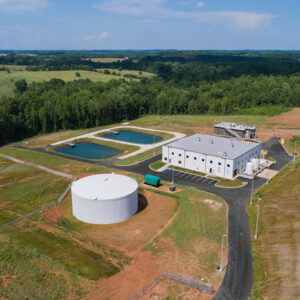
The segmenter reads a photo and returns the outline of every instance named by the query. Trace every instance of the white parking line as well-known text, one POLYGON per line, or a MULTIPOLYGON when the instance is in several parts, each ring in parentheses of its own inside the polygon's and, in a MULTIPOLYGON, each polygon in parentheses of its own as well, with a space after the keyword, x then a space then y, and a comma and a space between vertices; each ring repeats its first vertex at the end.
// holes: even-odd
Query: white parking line
POLYGON ((197 177, 199 176, 197 175, 196 175, 192 178, 190 179, 193 180, 197 177))
POLYGON ((186 177, 186 179, 187 179, 195 174, 191 174, 186 177))
POLYGON ((180 174, 183 172, 176 172, 175 175, 175 177, 180 174))
POLYGON ((208 180, 210 179, 208 178, 207 178, 202 182, 204 183, 208 180))
POLYGON ((209 186, 210 184, 215 182, 215 180, 211 180, 208 184, 209 186))
POLYGON ((197 182, 201 180, 203 177, 200 177, 197 181, 197 182))
POLYGON ((182 171, 182 175, 179 177, 182 177, 187 174, 183 172, 182 171))

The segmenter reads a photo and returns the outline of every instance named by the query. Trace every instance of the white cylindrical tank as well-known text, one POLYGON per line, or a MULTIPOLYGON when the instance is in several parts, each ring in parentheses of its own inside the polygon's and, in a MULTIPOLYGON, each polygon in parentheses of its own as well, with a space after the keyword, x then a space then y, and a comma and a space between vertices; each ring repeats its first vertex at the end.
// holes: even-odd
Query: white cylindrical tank
POLYGON ((257 171, 258 169, 259 160, 257 158, 253 158, 251 161, 253 165, 254 170, 257 171))
POLYGON ((253 163, 249 162, 248 161, 246 165, 246 169, 245 173, 249 175, 253 175, 253 163))
POLYGON ((110 224, 123 221, 131 217, 137 212, 138 206, 138 183, 132 178, 127 176, 111 173, 113 174, 101 174, 89 176, 81 179, 73 183, 71 188, 72 194, 72 205, 73 215, 78 219, 84 222, 94 224, 110 224))

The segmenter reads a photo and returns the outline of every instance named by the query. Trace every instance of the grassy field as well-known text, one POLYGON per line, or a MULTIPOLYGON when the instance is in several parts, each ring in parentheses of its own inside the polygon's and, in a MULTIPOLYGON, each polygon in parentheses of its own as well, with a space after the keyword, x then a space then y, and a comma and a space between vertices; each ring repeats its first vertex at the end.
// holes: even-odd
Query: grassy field
POLYGON ((154 170, 157 170, 163 167, 166 163, 165 163, 160 160, 156 161, 150 164, 150 168, 154 170))
POLYGON ((12 147, 5 147, 0 149, 0 153, 6 154, 19 159, 34 163, 73 175, 85 175, 97 173, 104 172, 104 170, 111 171, 101 166, 92 165, 55 156, 37 152, 30 150, 17 149, 12 147))
POLYGON ((0 191, 0 205, 1 209, 0 216, 0 225, 2 225, 34 210, 42 207, 46 204, 58 199, 60 195, 68 185, 68 181, 60 177, 55 176, 34 168, 4 160, 0 160, 0 180, 1 184, 0 191))
POLYGON ((20 71, 18 68, 16 72, 12 69, 11 73, 7 73, 6 71, 0 71, 0 95, 12 96, 14 88, 14 82, 21 79, 25 79, 27 83, 47 81, 53 78, 57 78, 61 79, 65 81, 69 81, 81 79, 89 79, 92 81, 102 81, 106 82, 110 80, 121 78, 109 74, 105 74, 97 72, 80 70, 56 71, 25 71, 27 70, 20 71), (75 72, 79 72, 81 76, 76 78, 75 72))
POLYGON ((81 280, 80 277, 66 271, 60 263, 56 262, 36 249, 30 246, 25 246, 21 244, 10 233, 2 234, 0 236, 0 298, 5 299, 64 299, 67 297, 74 299, 84 296, 91 285, 86 281, 81 280))
MULTIPOLYGON (((180 266, 183 273, 189 270, 189 274, 195 278, 204 278, 216 284, 215 280, 220 282, 219 272, 217 272, 217 267, 219 266, 220 246, 223 234, 227 232, 227 228, 226 205, 221 199, 213 195, 200 191, 185 187, 182 191, 178 192, 176 196, 179 200, 178 213, 172 224, 150 243, 145 246, 145 251, 150 251, 156 255, 167 255, 168 249, 162 246, 164 240, 170 248, 174 243, 179 252, 178 255, 184 262, 186 256, 195 257, 193 261, 186 262, 185 266, 180 266), (213 204, 207 204, 204 199, 209 199, 213 201, 213 204), (222 203, 221 208, 216 208, 215 203, 222 203)), ((168 295, 176 297, 170 291, 168 295)), ((172 268, 177 267, 175 261, 172 268)), ((178 190, 183 187, 177 185, 178 190)))
MULTIPOLYGON (((253 245, 253 251, 255 270, 255 279, 251 299, 298 299, 300 295, 299 251, 300 247, 299 214, 300 192, 300 159, 292 163, 255 194, 254 199, 254 204, 258 204, 258 198, 262 198, 259 202, 260 208, 259 227, 257 240, 252 239, 253 245)), ((255 230, 256 212, 257 207, 248 205, 248 211, 252 233, 252 238, 255 230)))
POLYGON ((60 234, 47 231, 40 229, 32 229, 31 227, 29 232, 27 227, 27 229, 23 231, 18 228, 18 230, 11 230, 9 233, 21 243, 25 246, 31 246, 56 261, 62 264, 68 269, 89 280, 96 280, 114 275, 119 272, 124 263, 129 261, 121 253, 115 250, 109 249, 99 245, 97 246, 98 253, 94 252, 87 248, 81 245, 73 239, 71 239, 64 237, 60 234), (115 259, 115 263, 112 263, 111 258, 115 259))
POLYGON ((160 147, 156 147, 156 148, 149 150, 135 156, 120 160, 118 160, 113 164, 117 165, 129 165, 137 163, 145 160, 161 153, 162 152, 162 148, 160 147))
POLYGON ((236 187, 240 187, 244 185, 242 184, 244 184, 242 180, 238 179, 231 180, 222 178, 216 185, 222 187, 229 187, 233 188, 236 187))
POLYGON ((296 152, 299 156, 300 154, 300 136, 293 136, 292 138, 285 140, 284 145, 287 150, 291 155, 295 150, 296 148, 296 152))

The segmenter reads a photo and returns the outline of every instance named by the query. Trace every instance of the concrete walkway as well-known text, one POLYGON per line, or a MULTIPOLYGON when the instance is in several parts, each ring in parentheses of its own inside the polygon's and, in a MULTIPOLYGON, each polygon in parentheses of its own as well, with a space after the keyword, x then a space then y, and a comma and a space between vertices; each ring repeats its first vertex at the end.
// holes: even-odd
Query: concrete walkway
POLYGON ((61 172, 56 170, 50 169, 46 167, 36 164, 28 162, 21 160, 15 158, 4 154, 0 154, 0 158, 1 157, 5 159, 10 160, 14 162, 26 165, 37 168, 49 173, 62 177, 71 179, 75 179, 75 177, 73 175, 61 172))
POLYGON ((51 144, 51 146, 55 146, 80 139, 87 138, 105 141, 118 143, 123 144, 135 146, 139 147, 140 149, 131 153, 127 154, 123 156, 119 157, 120 160, 135 156, 136 155, 144 152, 161 146, 168 143, 172 142, 185 136, 186 135, 181 133, 175 132, 171 132, 160 130, 140 127, 134 126, 117 126, 112 128, 104 129, 100 130, 82 135, 72 138, 61 141, 51 144), (173 135, 174 135, 174 137, 167 140, 164 140, 161 142, 156 143, 152 144, 146 144, 132 143, 118 140, 114 140, 96 136, 97 134, 107 132, 113 131, 121 128, 136 129, 143 130, 151 132, 158 132, 167 133, 173 135))

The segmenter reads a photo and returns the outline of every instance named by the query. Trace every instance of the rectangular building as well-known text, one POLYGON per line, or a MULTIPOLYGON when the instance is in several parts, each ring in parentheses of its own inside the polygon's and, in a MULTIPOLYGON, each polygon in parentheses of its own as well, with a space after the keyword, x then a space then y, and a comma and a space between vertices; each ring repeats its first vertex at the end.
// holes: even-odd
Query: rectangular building
POLYGON ((225 122, 214 125, 214 133, 218 135, 227 136, 235 138, 247 138, 254 139, 256 136, 256 127, 248 125, 243 125, 234 123, 225 122))
POLYGON ((246 168, 246 164, 251 161, 252 158, 259 158, 261 150, 261 144, 256 142, 252 142, 224 137, 200 134, 193 134, 163 146, 162 153, 162 161, 176 166, 191 170, 197 171, 224 178, 232 179, 246 168))

